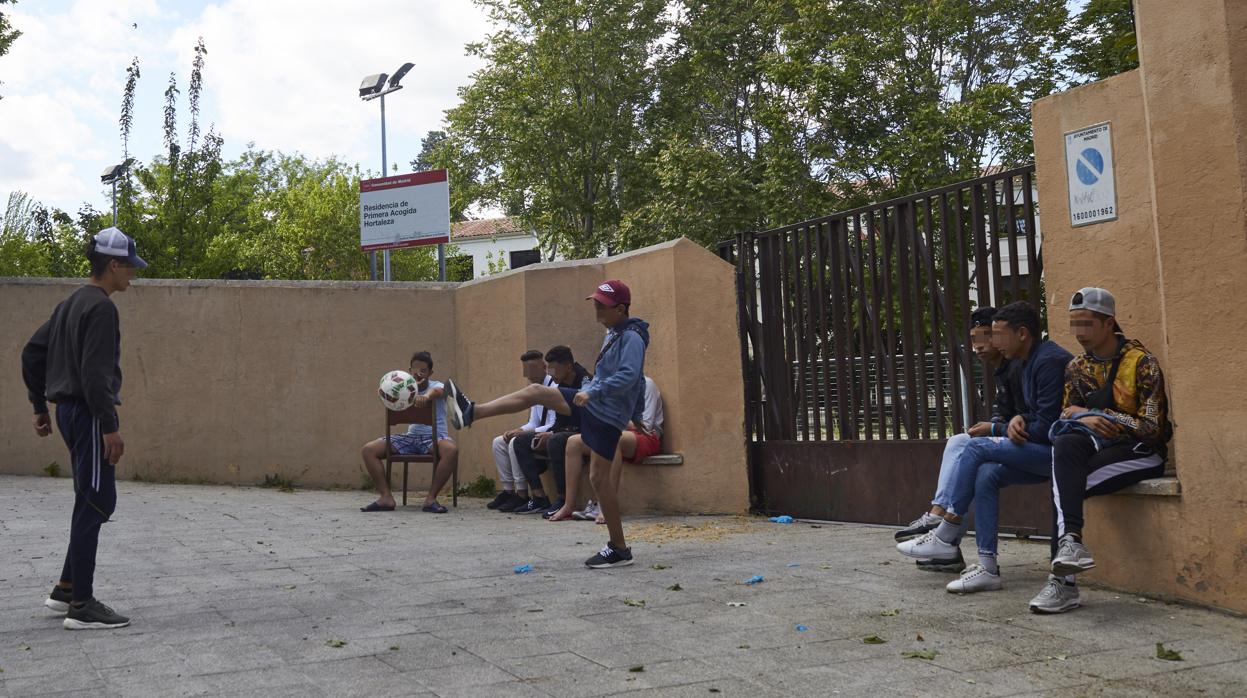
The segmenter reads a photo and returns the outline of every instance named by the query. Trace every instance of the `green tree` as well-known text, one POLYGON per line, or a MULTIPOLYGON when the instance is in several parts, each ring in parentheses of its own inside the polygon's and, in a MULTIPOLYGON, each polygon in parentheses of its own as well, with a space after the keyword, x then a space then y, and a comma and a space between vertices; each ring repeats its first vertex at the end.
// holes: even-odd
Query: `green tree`
POLYGON ((1072 24, 1068 58, 1065 63, 1074 75, 1073 83, 1078 84, 1103 79, 1138 67, 1139 63, 1132 0, 1089 0, 1072 24))
POLYGON ((620 220, 620 203, 638 146, 640 118, 652 99, 654 82, 649 60, 666 29, 663 0, 477 0, 491 15, 498 28, 482 42, 469 45, 469 52, 487 63, 460 92, 461 103, 447 112, 449 140, 457 152, 451 159, 478 174, 478 201, 516 213, 540 233, 544 247, 555 247, 573 256, 591 255, 614 246, 620 220))
MULTIPOLYGON (((0 223, 0 276, 32 276, 77 277, 86 275, 88 267, 85 257, 87 237, 82 233, 81 223, 62 211, 44 206, 30 199, 26 192, 11 192, 0 223)), ((85 206, 79 217, 95 217, 99 213, 85 206)))
POLYGON ((840 0, 830 6, 823 0, 680 0, 667 15, 640 20, 651 7, 638 1, 615 6, 615 13, 633 13, 603 28, 599 6, 589 2, 486 2, 501 29, 473 49, 487 64, 461 92, 462 104, 448 112, 449 163, 477 173, 476 201, 519 213, 564 255, 577 256, 642 245, 686 235, 707 245, 741 230, 765 228, 979 175, 986 167, 1019 165, 1032 159, 1029 103, 1058 89, 1068 14, 1063 0, 840 0))
MULTIPOLYGON (((13 27, 10 22, 8 16, 4 12, 0 11, 0 56, 7 54, 12 44, 22 33, 13 27)), ((16 0, 0 0, 0 5, 11 4, 15 4, 16 0)))
POLYGON ((451 221, 467 221, 467 211, 470 206, 483 196, 479 181, 480 165, 467 151, 459 148, 457 143, 451 140, 445 130, 432 130, 423 139, 420 153, 409 163, 413 171, 425 171, 435 169, 447 169, 450 189, 450 213, 451 221))
POLYGON ((193 278, 203 275, 200 265, 213 238, 232 222, 216 201, 217 181, 222 175, 224 167, 221 154, 223 139, 210 128, 204 134, 199 123, 199 106, 206 49, 202 38, 196 44, 187 93, 189 117, 184 145, 179 135, 177 119, 179 90, 176 75, 171 73, 165 95, 163 130, 165 153, 147 165, 136 168, 135 175, 142 188, 137 212, 140 219, 134 233, 136 240, 145 243, 152 276, 193 278))
POLYGON ((46 250, 34 240, 34 222, 33 218, 35 206, 26 193, 14 190, 9 196, 3 216, 0 220, 0 276, 44 276, 48 274, 46 250))
MULTIPOLYGON (((308 160, 303 156, 250 150, 226 166, 227 174, 220 180, 216 199, 242 207, 244 213, 210 242, 203 268, 204 276, 233 276, 254 278, 360 280, 369 279, 368 258, 359 249, 359 169, 332 159, 322 161, 308 160)), ((437 278, 436 260, 431 246, 393 251, 391 266, 394 280, 431 280, 437 278)))
POLYGON ((659 95, 644 119, 645 143, 633 181, 647 183, 624 192, 624 247, 648 244, 683 235, 708 245, 738 230, 763 228, 823 212, 830 198, 825 186, 815 177, 812 143, 808 133, 809 109, 803 104, 805 88, 788 67, 784 27, 793 20, 791 3, 774 0, 686 0, 680 4, 672 40, 656 57, 659 95))
POLYGON ((1062 72, 1058 60, 1068 16, 1064 0, 998 0, 989 4, 967 0, 843 0, 835 13, 819 13, 813 0, 803 0, 795 20, 785 28, 794 78, 809 81, 809 104, 818 105, 813 117, 821 175, 847 206, 890 195, 911 192, 978 175, 986 166, 1017 166, 1033 159, 1029 106, 1032 101, 1057 90, 1062 72))

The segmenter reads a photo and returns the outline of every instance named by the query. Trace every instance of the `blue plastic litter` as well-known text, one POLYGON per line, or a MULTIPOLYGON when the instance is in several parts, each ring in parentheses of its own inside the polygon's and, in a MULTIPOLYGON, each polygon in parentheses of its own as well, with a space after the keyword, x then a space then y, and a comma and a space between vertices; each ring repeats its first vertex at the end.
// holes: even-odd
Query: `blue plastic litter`
POLYGON ((795 627, 796 631, 801 632, 805 632, 809 630, 808 626, 801 624, 797 624, 795 627))
POLYGON ((533 571, 532 565, 528 564, 514 566, 513 570, 515 574, 520 574, 527 573, 533 571))
POLYGON ((790 524, 794 522, 793 516, 785 515, 770 517, 770 521, 775 523, 786 524, 790 524))
POLYGON ((753 585, 761 583, 764 581, 764 577, 760 575, 755 575, 744 582, 747 585, 753 585))

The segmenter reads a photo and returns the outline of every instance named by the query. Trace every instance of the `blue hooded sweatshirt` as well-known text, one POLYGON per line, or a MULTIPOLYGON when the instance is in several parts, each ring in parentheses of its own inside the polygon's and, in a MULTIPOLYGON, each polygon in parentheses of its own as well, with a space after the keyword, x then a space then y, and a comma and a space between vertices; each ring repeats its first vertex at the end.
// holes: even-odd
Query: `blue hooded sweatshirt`
POLYGON ((595 417, 605 423, 622 430, 633 416, 644 397, 644 358, 649 341, 648 322, 635 318, 629 318, 609 330, 604 340, 602 353, 595 366, 594 375, 580 390, 589 394, 590 399, 584 408, 595 417))

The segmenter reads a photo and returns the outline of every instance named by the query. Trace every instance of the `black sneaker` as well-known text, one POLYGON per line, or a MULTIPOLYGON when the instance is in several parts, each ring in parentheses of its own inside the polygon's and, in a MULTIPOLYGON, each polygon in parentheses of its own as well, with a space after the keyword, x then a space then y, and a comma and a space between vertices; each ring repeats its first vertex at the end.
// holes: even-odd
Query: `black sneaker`
POLYGON ((531 498, 523 505, 514 509, 512 513, 519 514, 534 514, 543 512, 550 507, 550 500, 546 497, 531 498))
POLYGON ((508 493, 508 499, 497 507, 496 511, 507 513, 511 513, 518 508, 523 506, 528 502, 528 498, 512 493, 508 493))
POLYGON ((486 505, 488 509, 494 510, 510 499, 513 493, 506 491, 500 491, 493 500, 486 505))
POLYGON ((915 561, 918 569, 924 571, 959 573, 966 569, 966 564, 960 549, 958 549, 956 556, 949 558, 921 559, 915 561))
POLYGON ((616 549, 609 540, 601 551, 592 557, 585 561, 585 565, 590 568, 597 569, 626 566, 633 564, 633 558, 630 548, 616 549))
POLYGON ((904 542, 921 536, 937 528, 942 519, 929 514, 925 514, 912 522, 905 528, 896 532, 895 537, 896 542, 904 542))
POLYGON ((565 500, 561 498, 552 503, 542 512, 542 516, 544 519, 548 519, 560 510, 565 505, 565 500))
POLYGON ((97 629, 112 629, 125 627, 130 624, 130 619, 117 613, 107 606, 95 599, 91 600, 81 607, 69 606, 67 616, 63 622, 63 627, 68 630, 97 629))
POLYGON ((449 417, 452 424, 456 429, 463 429, 469 427, 472 422, 473 403, 463 393, 452 379, 448 379, 446 383, 449 399, 445 401, 449 417))
POLYGON ((44 603, 45 607, 57 613, 62 614, 66 613, 69 609, 70 603, 72 600, 72 595, 70 591, 63 589, 58 585, 53 587, 53 589, 51 593, 44 603))

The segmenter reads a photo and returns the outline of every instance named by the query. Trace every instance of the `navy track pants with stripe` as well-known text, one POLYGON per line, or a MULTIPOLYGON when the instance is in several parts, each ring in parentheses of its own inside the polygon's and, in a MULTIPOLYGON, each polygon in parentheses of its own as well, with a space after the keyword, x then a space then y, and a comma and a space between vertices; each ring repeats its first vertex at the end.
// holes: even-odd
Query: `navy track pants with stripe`
POLYGON ((100 526, 109 520, 116 507, 115 467, 109 464, 104 455, 103 439, 98 420, 94 418, 85 402, 72 400, 59 403, 56 411, 57 425, 70 452, 75 493, 75 501, 71 523, 69 545, 61 577, 61 582, 72 583, 72 594, 74 601, 87 601, 93 597, 93 583, 100 526))
POLYGON ((1060 537, 1071 532, 1081 534, 1084 522, 1083 505, 1086 498, 1108 494, 1144 480, 1163 476, 1165 457, 1150 447, 1138 442, 1116 443, 1098 449, 1090 436, 1079 433, 1058 435, 1054 441, 1053 458, 1054 532, 1051 545, 1051 556, 1055 557, 1060 537))

